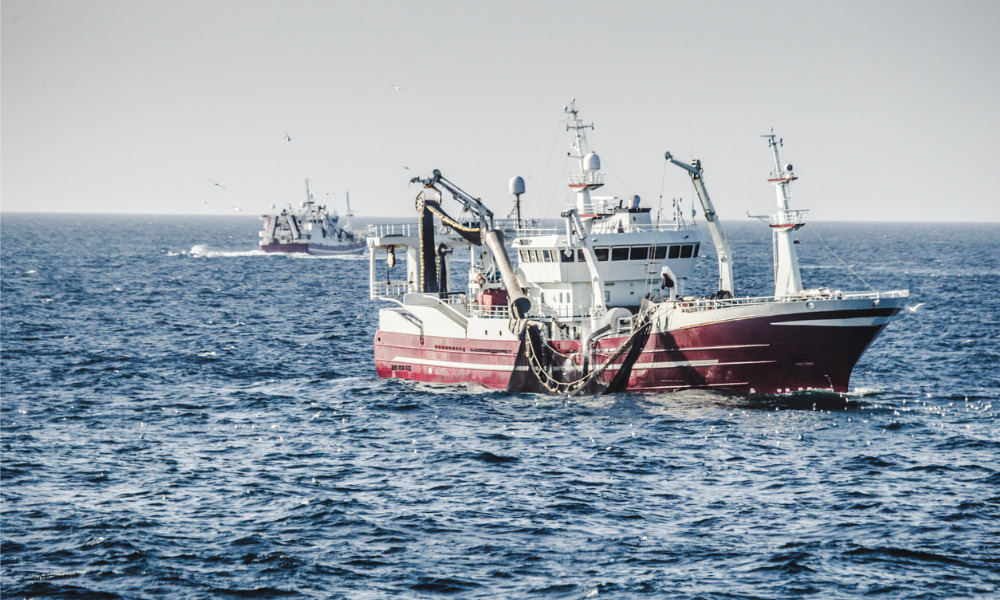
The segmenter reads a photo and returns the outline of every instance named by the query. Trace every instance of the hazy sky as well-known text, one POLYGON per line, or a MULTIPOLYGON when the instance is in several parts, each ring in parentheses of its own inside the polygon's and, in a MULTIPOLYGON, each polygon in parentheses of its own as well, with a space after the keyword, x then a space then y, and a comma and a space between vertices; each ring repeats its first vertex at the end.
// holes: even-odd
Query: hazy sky
POLYGON ((306 176, 315 194, 341 209, 345 189, 357 215, 412 216, 416 189, 407 179, 435 168, 503 215, 509 211, 508 181, 514 174, 526 178, 525 213, 554 217, 569 196, 564 175, 569 144, 562 107, 575 97, 583 117, 597 124, 589 136, 607 171, 607 194, 640 195, 649 206, 695 196, 684 171, 664 165, 663 151, 702 160, 710 193, 723 220, 772 211, 771 159, 761 135, 773 128, 785 141, 782 158, 796 167, 793 202, 817 220, 1000 221, 1000 196, 996 176, 1000 155, 1000 1, 820 1, 458 1, 2 0, 2 171, 1 210, 185 214, 261 214, 273 203, 300 202, 306 176))

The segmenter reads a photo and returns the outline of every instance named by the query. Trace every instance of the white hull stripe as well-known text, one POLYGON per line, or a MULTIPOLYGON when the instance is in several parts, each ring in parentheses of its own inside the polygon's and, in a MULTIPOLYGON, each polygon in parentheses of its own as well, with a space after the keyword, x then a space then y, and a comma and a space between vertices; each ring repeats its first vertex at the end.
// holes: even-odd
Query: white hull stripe
MULTIPOLYGON (((712 346, 683 348, 683 352, 687 353, 694 352, 722 350, 748 349, 751 348, 765 348, 770 346, 770 344, 748 344, 744 345, 712 346)), ((672 352, 677 350, 657 348, 644 348, 640 354, 654 354, 662 352, 672 352)), ((690 366, 685 363, 681 365, 679 362, 677 366, 690 366)), ((669 366, 673 363, 661 363, 669 366)))
POLYGON ((720 362, 716 359, 708 359, 706 360, 683 361, 663 362, 650 362, 652 363, 639 362, 635 363, 632 368, 633 371, 645 371, 653 369, 663 369, 689 367, 728 366, 754 364, 768 364, 776 362, 775 360, 742 361, 720 362))
MULTIPOLYGON (((515 369, 511 366, 475 363, 448 361, 397 356, 392 359, 391 363, 418 365, 434 367, 464 369, 486 371, 504 371, 509 372, 515 369)), ((725 366, 737 365, 774 363, 773 360, 725 362, 721 364, 716 358, 707 360, 681 361, 671 361, 647 363, 636 363, 633 367, 633 371, 647 371, 653 369, 668 369, 688 367, 725 366)), ((522 367, 516 370, 527 370, 527 367, 522 367)))
POLYGON ((391 362, 396 363, 428 366, 437 367, 467 369, 490 371, 505 371, 509 372, 513 370, 513 365, 501 365, 461 362, 405 357, 398 356, 393 358, 391 362))
POLYGON ((693 367, 714 366, 720 362, 716 359, 708 359, 706 360, 682 361, 671 361, 644 363, 638 363, 634 364, 633 369, 642 370, 687 367, 693 367))
MULTIPOLYGON (((665 385, 642 387, 642 391, 668 390, 693 389, 696 387, 692 384, 679 384, 677 385, 665 385)), ((741 382, 701 383, 697 387, 710 387, 733 386, 749 385, 749 382, 745 381, 741 382)))
POLYGON ((839 319, 828 319, 802 320, 783 322, 770 323, 776 326, 816 326, 839 327, 852 327, 875 326, 884 325, 890 321, 892 317, 884 316, 877 317, 862 317, 839 319))

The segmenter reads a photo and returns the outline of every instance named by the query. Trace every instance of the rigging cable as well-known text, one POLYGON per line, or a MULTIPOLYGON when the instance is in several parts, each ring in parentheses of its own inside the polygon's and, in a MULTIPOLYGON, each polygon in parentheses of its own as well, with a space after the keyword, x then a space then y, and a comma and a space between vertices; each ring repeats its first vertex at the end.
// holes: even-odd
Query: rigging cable
POLYGON ((876 292, 877 290, 872 286, 862 277, 856 272, 835 252, 828 246, 816 230, 814 227, 808 231, 814 232, 813 233, 823 246, 825 248, 853 275, 859 279, 869 290, 876 292))
MULTIPOLYGON (((552 156, 561 131, 560 127, 557 127, 550 148, 550 150, 540 186, 537 198, 543 197, 546 182, 551 163, 552 156)), ((555 196, 555 191, 553 191, 553 195, 550 199, 544 214, 538 212, 538 206, 536 200, 532 198, 533 207, 538 218, 542 218, 547 215, 555 196)), ((566 122, 559 120, 556 125, 561 125, 566 122)), ((565 167, 565 158, 564 163, 563 167, 565 167)))
POLYGON ((633 196, 638 195, 624 179, 608 164, 606 160, 602 159, 601 158, 602 166, 612 172, 615 176, 622 184, 629 189, 633 196))

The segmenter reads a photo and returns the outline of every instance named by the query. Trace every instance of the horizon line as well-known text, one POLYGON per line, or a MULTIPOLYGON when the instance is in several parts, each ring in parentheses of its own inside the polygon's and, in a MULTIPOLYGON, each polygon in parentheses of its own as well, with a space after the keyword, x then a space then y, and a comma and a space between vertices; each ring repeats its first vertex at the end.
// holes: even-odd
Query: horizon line
MULTIPOLYGON (((11 210, 0 210, 0 219, 5 215, 76 216, 136 216, 159 217, 207 217, 240 218, 261 217, 255 213, 233 214, 164 213, 96 212, 31 211, 11 210)), ((936 223, 985 225, 986 224, 1000 224, 1000 220, 973 221, 963 220, 924 220, 838 219, 811 219, 810 223, 869 223, 930 224, 936 223)), ((358 219, 374 218, 379 219, 416 219, 418 216, 391 215, 387 216, 354 214, 351 218, 358 219)), ((720 217, 719 221, 740 222, 745 222, 745 219, 720 217)), ((562 217, 534 217, 540 219, 558 220, 562 217)), ((695 225, 704 224, 704 217, 695 221, 695 225)))

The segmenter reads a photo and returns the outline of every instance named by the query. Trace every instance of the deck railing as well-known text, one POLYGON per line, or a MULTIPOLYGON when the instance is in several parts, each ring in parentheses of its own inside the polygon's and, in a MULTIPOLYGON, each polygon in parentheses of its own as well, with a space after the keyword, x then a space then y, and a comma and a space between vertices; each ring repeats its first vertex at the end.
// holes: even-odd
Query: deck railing
MULTIPOLYGON (((651 233, 666 232, 687 231, 696 228, 688 224, 670 222, 670 223, 653 224, 645 225, 630 225, 629 232, 638 232, 651 233)), ((521 228, 517 230, 517 236, 523 238, 529 238, 545 236, 561 235, 565 235, 565 229, 553 228, 521 228)), ((617 223, 597 223, 590 232, 594 234, 613 233, 619 233, 617 223)))
POLYGON ((508 306, 502 305, 498 306, 484 307, 472 301, 469 305, 470 316, 480 318, 510 318, 510 312, 508 306))
MULTIPOLYGON (((367 236, 375 237, 401 236, 406 237, 419 235, 419 222, 413 222, 386 224, 370 224, 367 228, 367 236)), ((514 219, 496 219, 493 223, 493 227, 500 230, 509 235, 522 231, 533 231, 539 228, 542 222, 538 219, 522 219, 518 221, 514 219)), ((438 229, 438 233, 454 233, 450 228, 443 226, 438 229)), ((557 229, 551 229, 552 232, 557 233, 557 229)), ((469 224, 474 227, 474 222, 469 224)))
MULTIPOLYGON (((687 231, 697 228, 693 225, 689 225, 685 223, 669 222, 670 223, 650 224, 632 224, 629 228, 629 232, 647 232, 651 233, 660 232, 666 232, 687 231)), ((595 234, 610 233, 619 233, 617 223, 610 222, 596 223, 591 232, 595 234)))
POLYGON ((397 223, 395 224, 372 224, 368 225, 367 234, 368 237, 381 237, 398 236, 406 237, 418 235, 419 231, 417 223, 397 223))
POLYGON ((778 227, 801 226, 805 224, 805 218, 810 209, 802 209, 798 210, 789 210, 782 213, 769 215, 770 219, 770 223, 772 227, 778 227))
POLYGON ((522 238, 538 237, 545 236, 558 235, 561 233, 565 234, 565 230, 560 230, 557 228, 523 228, 517 229, 517 237, 522 238))
POLYGON ((411 290, 409 282, 376 282, 372 281, 370 287, 372 298, 400 298, 411 290))
POLYGON ((678 305, 683 312, 698 312, 716 309, 764 304, 778 302, 784 303, 832 300, 847 300, 868 299, 873 300, 908 297, 908 290, 898 290, 883 292, 847 292, 823 290, 808 291, 792 296, 777 297, 773 296, 720 299, 695 298, 689 299, 681 298, 677 300, 678 305))

